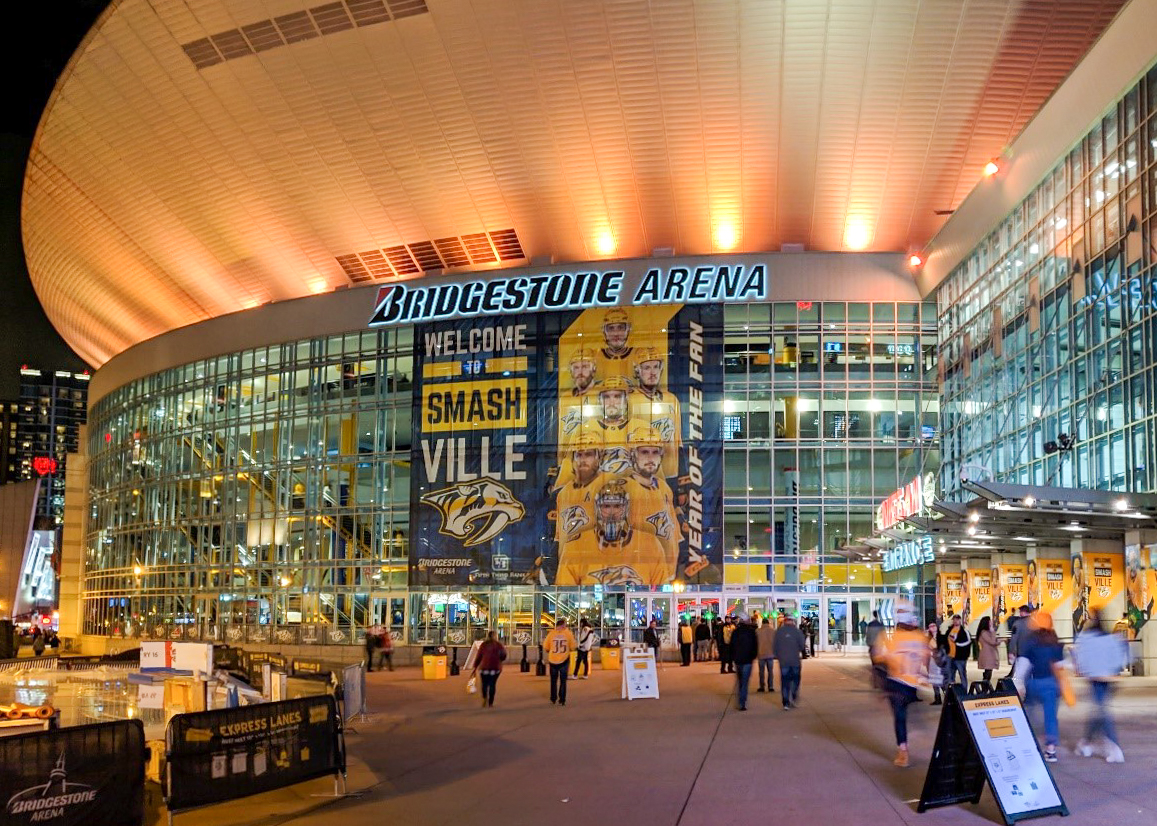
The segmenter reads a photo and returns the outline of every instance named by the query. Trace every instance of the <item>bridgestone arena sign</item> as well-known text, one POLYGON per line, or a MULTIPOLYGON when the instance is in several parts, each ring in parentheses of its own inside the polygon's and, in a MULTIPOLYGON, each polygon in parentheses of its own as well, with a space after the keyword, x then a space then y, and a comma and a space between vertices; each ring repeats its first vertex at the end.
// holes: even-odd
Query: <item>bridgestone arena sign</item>
POLYGON ((457 281, 419 287, 393 284, 379 288, 369 326, 411 324, 427 321, 548 311, 580 310, 601 307, 763 301, 769 296, 766 264, 752 264, 677 266, 666 268, 651 267, 644 274, 613 270, 598 272, 558 272, 487 280, 457 281))

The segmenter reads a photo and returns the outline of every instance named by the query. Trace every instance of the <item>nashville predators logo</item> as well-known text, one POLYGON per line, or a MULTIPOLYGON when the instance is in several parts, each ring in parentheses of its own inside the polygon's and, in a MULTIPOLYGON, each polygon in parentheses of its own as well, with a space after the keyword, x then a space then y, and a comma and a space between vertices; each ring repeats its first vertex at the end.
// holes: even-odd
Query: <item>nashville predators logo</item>
POLYGON ((566 437, 573 436, 578 430, 582 423, 582 417, 581 406, 570 410, 560 418, 560 425, 561 433, 566 437))
POLYGON ((672 442, 675 431, 674 423, 670 417, 664 416, 664 417, 651 419, 650 424, 651 428, 659 432, 662 442, 672 442))
POLYGON ((633 567, 624 564, 622 565, 615 565, 592 571, 587 575, 602 585, 644 585, 643 579, 633 567))
POLYGON ((590 515, 584 507, 580 505, 576 505, 567 508, 562 515, 562 525, 564 533, 569 537, 572 537, 591 523, 590 515))
POLYGON ((601 466, 602 472, 618 476, 624 476, 630 472, 632 465, 629 451, 624 447, 607 447, 603 453, 603 460, 601 466))
POLYGON ((434 507, 440 512, 442 523, 438 532, 457 538, 466 546, 474 546, 487 542, 497 536, 511 523, 520 521, 525 516, 525 509, 508 488, 490 477, 484 477, 472 482, 455 485, 420 496, 420 501, 434 507))
POLYGON ((671 535, 672 526, 670 518, 666 511, 660 511, 646 517, 646 521, 652 525, 655 535, 662 539, 669 539, 671 535))

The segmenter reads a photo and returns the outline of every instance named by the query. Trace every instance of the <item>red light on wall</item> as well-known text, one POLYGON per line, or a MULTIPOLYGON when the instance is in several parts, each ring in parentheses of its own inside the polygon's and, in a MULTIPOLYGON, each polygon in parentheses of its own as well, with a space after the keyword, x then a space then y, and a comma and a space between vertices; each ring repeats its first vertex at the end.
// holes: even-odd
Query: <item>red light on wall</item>
POLYGON ((111 443, 112 439, 112 435, 110 432, 106 432, 104 439, 106 443, 111 443))
POLYGON ((813 308, 813 302, 809 301, 797 301, 797 310, 802 311, 807 311, 813 308))
POLYGON ((57 468, 57 463, 54 458, 45 456, 38 456, 33 459, 32 465, 35 471, 39 476, 43 476, 55 473, 57 468))

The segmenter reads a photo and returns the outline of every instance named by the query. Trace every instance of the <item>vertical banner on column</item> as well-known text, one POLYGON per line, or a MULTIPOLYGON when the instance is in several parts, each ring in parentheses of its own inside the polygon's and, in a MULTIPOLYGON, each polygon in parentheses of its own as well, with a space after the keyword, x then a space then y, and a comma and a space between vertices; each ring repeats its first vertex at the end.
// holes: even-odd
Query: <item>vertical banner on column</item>
POLYGON ((416 332, 411 501, 411 585, 529 583, 541 585, 663 585, 674 580, 708 584, 721 582, 722 466, 722 308, 717 306, 668 305, 537 314, 516 325, 477 319, 419 325, 416 332))
POLYGON ((721 583, 722 467, 722 328, 720 307, 666 305, 586 310, 569 320, 558 339, 559 365, 555 478, 552 484, 554 535, 557 551, 554 585, 661 585, 674 581, 707 584, 721 583))
POLYGON ((961 612, 963 623, 967 625, 974 621, 979 621, 979 618, 991 610, 991 571, 987 569, 970 569, 964 572, 966 584, 964 598, 964 607, 961 612))
POLYGON ((1155 572, 1152 566, 1154 550, 1157 546, 1149 545, 1126 545, 1125 551, 1126 609, 1130 639, 1140 639, 1142 630, 1151 618, 1155 592, 1152 583, 1155 572))
POLYGON ((951 617, 962 612, 964 604, 964 598, 962 574, 958 572, 943 572, 938 575, 938 616, 943 620, 951 617))
MULTIPOLYGON (((1088 594, 1088 608, 1111 608, 1116 607, 1119 611, 1122 607, 1117 600, 1121 596, 1124 585, 1124 560, 1122 555, 1109 553, 1086 553, 1085 558, 1086 567, 1085 572, 1089 581, 1088 594)), ((1119 614, 1115 614, 1107 618, 1113 620, 1119 619, 1119 614)))
POLYGON ((996 629, 1021 606, 1025 604, 1027 599, 1026 569, 1025 565, 993 565, 991 576, 992 620, 994 629, 996 629))
POLYGON ((1038 559, 1028 561, 1029 595, 1029 604, 1034 610, 1041 609, 1055 615, 1064 603, 1070 591, 1071 582, 1066 563, 1061 560, 1038 559), (1034 579, 1036 587, 1034 591, 1034 579))
POLYGON ((414 586, 506 583, 527 575, 543 552, 546 495, 543 482, 553 436, 547 422, 554 379, 536 343, 535 329, 527 323, 507 323, 494 319, 470 319, 415 326, 415 367, 411 486, 410 584, 414 586))

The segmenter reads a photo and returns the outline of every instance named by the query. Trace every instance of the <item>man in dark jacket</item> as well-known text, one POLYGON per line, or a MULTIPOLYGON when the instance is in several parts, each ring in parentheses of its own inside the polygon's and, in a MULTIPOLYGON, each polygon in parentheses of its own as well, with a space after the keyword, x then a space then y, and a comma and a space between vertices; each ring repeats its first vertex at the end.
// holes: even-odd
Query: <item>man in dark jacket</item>
POLYGON ((644 631, 643 640, 645 645, 652 649, 656 662, 660 662, 660 651, 661 641, 656 621, 652 619, 647 627, 644 631))
POLYGON ((711 629, 709 623, 701 616, 695 627, 695 640, 696 642, 695 655, 695 661, 708 661, 710 658, 711 629))
POLYGON ((758 649, 758 641, 754 616, 752 621, 741 620, 736 623, 731 636, 730 645, 731 655, 737 677, 738 711, 745 711, 748 693, 748 689, 753 663, 757 657, 758 649))
POLYGON ((806 652, 806 643, 803 635, 791 615, 786 615, 783 622, 776 632, 774 643, 775 658, 779 661, 780 667, 781 694, 784 709, 792 708, 797 704, 801 677, 801 658, 806 652))

